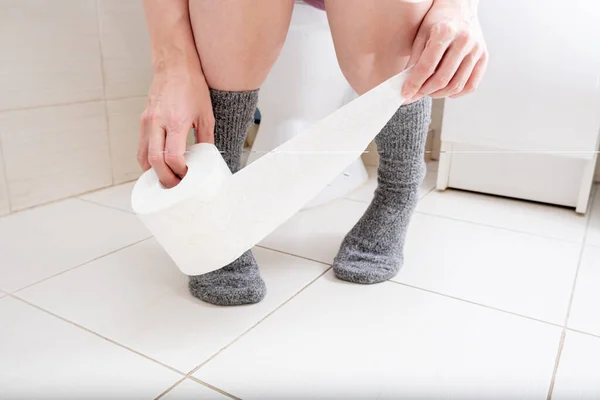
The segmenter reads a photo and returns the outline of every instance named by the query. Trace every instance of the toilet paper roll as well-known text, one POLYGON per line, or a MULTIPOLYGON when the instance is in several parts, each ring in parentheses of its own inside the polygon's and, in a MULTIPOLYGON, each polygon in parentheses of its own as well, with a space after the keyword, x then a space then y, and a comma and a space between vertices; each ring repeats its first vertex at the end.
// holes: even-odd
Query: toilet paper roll
POLYGON ((132 208, 182 272, 188 275, 200 275, 225 266, 250 249, 297 212, 359 157, 369 144, 390 119, 404 100, 401 95, 401 89, 410 71, 406 70, 359 97, 233 175, 229 171, 218 150, 212 144, 198 144, 191 147, 186 157, 188 172, 179 184, 171 189, 163 189, 153 169, 146 171, 137 181, 132 194, 132 208))

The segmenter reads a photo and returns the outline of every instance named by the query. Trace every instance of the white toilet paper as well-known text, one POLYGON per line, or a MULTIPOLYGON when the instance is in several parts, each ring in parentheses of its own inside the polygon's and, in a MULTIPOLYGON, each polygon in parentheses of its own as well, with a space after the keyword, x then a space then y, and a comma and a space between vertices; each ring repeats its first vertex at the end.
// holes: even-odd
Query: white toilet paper
POLYGON ((191 147, 186 159, 189 171, 179 185, 171 189, 164 189, 153 170, 146 171, 137 182, 132 193, 132 208, 184 274, 199 275, 225 266, 255 245, 298 211, 359 156, 390 119, 404 100, 401 95, 401 89, 410 71, 406 70, 349 103, 321 121, 233 175, 229 171, 219 152, 211 144, 198 144, 191 147))

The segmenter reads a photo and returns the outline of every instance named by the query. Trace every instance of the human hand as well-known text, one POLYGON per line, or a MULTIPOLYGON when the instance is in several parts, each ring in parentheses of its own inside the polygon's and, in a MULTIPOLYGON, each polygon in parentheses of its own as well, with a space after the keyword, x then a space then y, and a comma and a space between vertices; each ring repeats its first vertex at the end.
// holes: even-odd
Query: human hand
POLYGON ((195 128, 196 138, 197 143, 203 142, 214 143, 214 117, 208 87, 200 68, 179 68, 160 71, 155 74, 148 97, 148 103, 141 117, 141 125, 137 158, 139 163, 144 171, 152 167, 158 176, 161 183, 167 188, 171 188, 177 185, 187 172, 184 155, 186 147, 186 139, 190 128, 195 128))
POLYGON ((414 41, 411 55, 408 66, 414 65, 414 69, 403 88, 402 93, 407 102, 413 102, 426 95, 436 98, 448 97, 455 98, 472 92, 478 87, 487 66, 488 56, 486 46, 476 12, 476 0, 434 0, 432 7, 424 18, 414 41))

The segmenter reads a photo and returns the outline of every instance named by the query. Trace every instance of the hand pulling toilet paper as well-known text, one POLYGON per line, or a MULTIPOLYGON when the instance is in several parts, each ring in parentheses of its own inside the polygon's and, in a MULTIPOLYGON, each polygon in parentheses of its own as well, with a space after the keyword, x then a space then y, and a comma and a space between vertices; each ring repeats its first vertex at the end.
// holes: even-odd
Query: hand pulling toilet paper
POLYGON ((146 171, 137 181, 132 194, 132 208, 183 273, 190 275, 200 275, 225 266, 258 243, 298 211, 358 158, 403 103, 401 89, 410 71, 406 70, 359 97, 233 175, 214 145, 204 143, 192 146, 186 156, 187 174, 177 186, 171 189, 163 189, 153 169, 146 171))

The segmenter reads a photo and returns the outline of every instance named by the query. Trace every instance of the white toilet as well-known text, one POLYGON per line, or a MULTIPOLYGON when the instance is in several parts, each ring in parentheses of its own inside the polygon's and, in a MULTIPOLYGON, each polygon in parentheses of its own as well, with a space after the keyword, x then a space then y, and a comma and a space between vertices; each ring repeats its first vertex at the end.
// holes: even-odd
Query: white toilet
MULTIPOLYGON (((297 1, 294 8, 290 29, 280 55, 261 89, 258 106, 261 116, 261 121, 248 158, 247 165, 330 114, 354 98, 356 94, 346 81, 338 65, 325 12, 301 2, 297 1)), ((367 181, 369 175, 360 157, 304 208, 314 207, 344 196, 367 181)))

